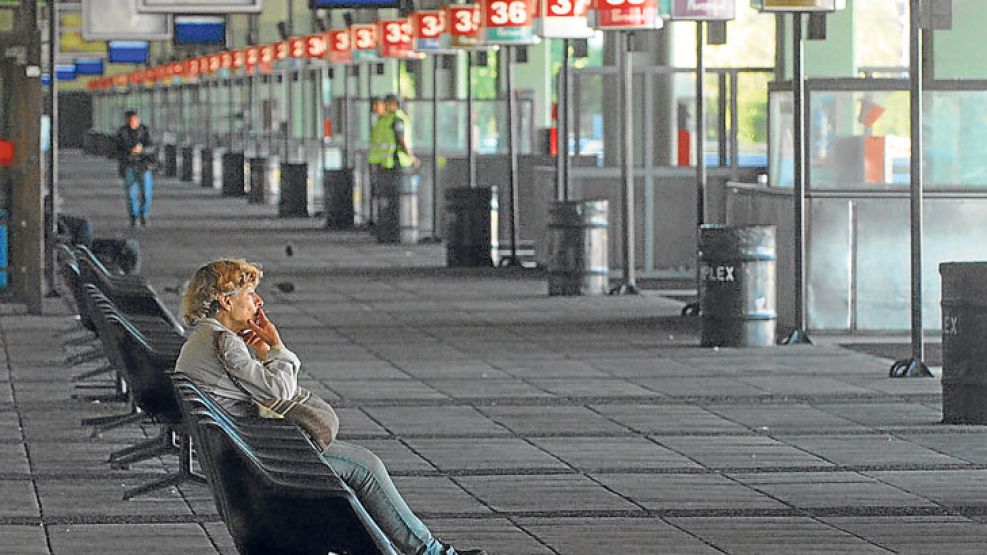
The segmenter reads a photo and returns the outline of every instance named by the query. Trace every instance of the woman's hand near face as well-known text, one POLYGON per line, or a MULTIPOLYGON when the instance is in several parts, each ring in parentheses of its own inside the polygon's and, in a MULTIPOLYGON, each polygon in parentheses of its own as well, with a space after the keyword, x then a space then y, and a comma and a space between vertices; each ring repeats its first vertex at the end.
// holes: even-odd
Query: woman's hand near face
POLYGON ((268 319, 263 309, 259 309, 255 318, 247 321, 248 329, 248 336, 252 335, 256 336, 257 340, 266 344, 268 352, 272 348, 280 348, 283 344, 276 326, 268 319))
POLYGON ((254 349, 259 359, 263 361, 267 359, 271 349, 270 345, 259 337, 256 333, 249 329, 242 333, 242 337, 245 343, 254 349))

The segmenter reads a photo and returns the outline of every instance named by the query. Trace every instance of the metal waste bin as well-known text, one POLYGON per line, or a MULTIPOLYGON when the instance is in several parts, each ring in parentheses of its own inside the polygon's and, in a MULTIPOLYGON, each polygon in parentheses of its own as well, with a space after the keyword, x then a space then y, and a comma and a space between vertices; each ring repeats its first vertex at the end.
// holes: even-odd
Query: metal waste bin
POLYGON ((374 231, 377 241, 381 243, 402 243, 409 244, 418 242, 418 176, 406 171, 399 169, 395 170, 377 170, 376 195, 375 199, 377 219, 375 223, 374 231))
POLYGON ((278 205, 278 217, 308 217, 308 167, 306 163, 282 163, 280 167, 281 171, 281 193, 278 205))
POLYGON ((353 183, 353 173, 351 169, 343 168, 344 169, 326 171, 324 175, 325 198, 326 228, 336 230, 349 230, 354 228, 353 183))
POLYGON ((195 147, 189 146, 181 148, 181 155, 180 180, 184 182, 192 182, 194 177, 194 169, 195 147))
POLYGON ((447 209, 445 231, 447 267, 467 267, 492 266, 491 249, 491 189, 484 187, 458 187, 447 189, 444 194, 447 209))
POLYGON ((202 148, 200 152, 200 161, 201 167, 199 177, 200 186, 204 188, 213 188, 214 184, 214 177, 213 150, 209 148, 202 148))
POLYGON ((164 144, 164 151, 163 174, 166 177, 175 178, 178 174, 178 162, 177 149, 176 145, 170 144, 164 144))
POLYGON ((222 185, 222 195, 238 197, 245 195, 244 154, 239 152, 226 152, 222 158, 222 176, 223 180, 222 185))
POLYGON ((248 164, 249 179, 248 181, 249 187, 247 195, 249 204, 263 204, 265 200, 266 174, 267 158, 254 157, 249 159, 248 164))
POLYGON ((608 200, 576 200, 557 202, 551 206, 547 231, 549 244, 548 263, 548 292, 550 296, 593 295, 607 295, 609 284, 608 238, 608 200))
POLYGON ((940 264, 942 321, 942 400, 943 424, 987 424, 987 344, 984 340, 984 333, 987 328, 987 262, 952 262, 940 264))
POLYGON ((700 284, 699 297, 701 316, 701 346, 706 347, 763 347, 775 344, 776 318, 776 250, 775 227, 771 225, 724 226, 720 225, 702 225, 699 231, 699 248, 700 284))

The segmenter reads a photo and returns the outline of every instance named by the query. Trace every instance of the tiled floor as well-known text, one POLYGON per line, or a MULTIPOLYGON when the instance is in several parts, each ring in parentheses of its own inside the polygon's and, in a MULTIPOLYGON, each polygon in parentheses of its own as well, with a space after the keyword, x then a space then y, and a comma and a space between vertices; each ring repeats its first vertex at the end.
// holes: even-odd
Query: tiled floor
MULTIPOLYGON (((315 220, 277 220, 275 207, 251 205, 196 185, 158 178, 150 228, 126 228, 123 197, 111 162, 66 151, 62 166, 63 209, 92 218, 98 236, 135 237, 143 246, 145 274, 174 310, 180 285, 199 264, 220 256, 241 256, 263 263, 266 273, 261 292, 286 341, 303 359, 303 382, 339 408, 343 438, 379 452, 409 502, 439 536, 460 546, 482 546, 497 555, 705 553, 904 552, 983 553, 987 534, 986 428, 940 425, 939 381, 886 379, 887 361, 826 345, 750 350, 696 348, 696 322, 678 317, 680 304, 651 292, 632 298, 548 298, 541 274, 491 269, 445 269, 441 245, 377 245, 364 233, 329 233, 315 220), (291 281, 295 291, 283 294, 274 285, 291 281)), ((167 457, 112 471, 105 462, 110 452, 156 432, 152 427, 121 427, 92 440, 79 419, 121 411, 122 404, 72 399, 72 394, 106 393, 103 388, 77 389, 70 378, 90 366, 67 367, 65 339, 78 336, 66 302, 53 298, 42 316, 27 316, 17 305, 0 306, 0 553, 230 553, 234 550, 206 487, 188 486, 127 501, 119 499, 123 489, 160 475, 175 461, 167 457)))

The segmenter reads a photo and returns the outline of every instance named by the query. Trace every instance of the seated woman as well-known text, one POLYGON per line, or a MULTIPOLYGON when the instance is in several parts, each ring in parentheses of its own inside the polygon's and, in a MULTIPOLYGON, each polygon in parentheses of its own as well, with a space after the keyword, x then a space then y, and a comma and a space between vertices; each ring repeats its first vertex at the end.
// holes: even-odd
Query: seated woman
MULTIPOLYGON (((285 347, 277 329, 262 309, 265 302, 255 290, 263 274, 259 268, 241 259, 220 259, 207 264, 196 271, 189 283, 183 297, 182 317, 192 330, 176 364, 176 371, 188 377, 235 415, 258 414, 253 401, 267 402, 291 399, 299 389, 297 379, 301 364, 297 356, 285 347)), ((416 517, 396 489, 381 460, 368 449, 334 439, 322 453, 322 458, 354 491, 364 507, 402 554, 413 555, 486 555, 482 550, 457 551, 434 537, 422 521, 416 517)))

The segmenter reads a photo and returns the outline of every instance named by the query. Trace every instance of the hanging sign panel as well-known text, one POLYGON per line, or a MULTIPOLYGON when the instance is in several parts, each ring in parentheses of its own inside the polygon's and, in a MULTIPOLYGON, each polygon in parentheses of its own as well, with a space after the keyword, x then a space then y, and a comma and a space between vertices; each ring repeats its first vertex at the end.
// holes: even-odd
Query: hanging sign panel
POLYGON ((594 0, 594 8, 590 14, 590 25, 601 30, 620 30, 657 29, 663 27, 663 21, 658 14, 658 0, 594 0))
POLYGON ((371 62, 378 61, 377 48, 378 44, 377 29, 376 25, 372 24, 355 24, 350 27, 351 35, 352 57, 353 61, 358 62, 371 62))
POLYGON ((104 73, 104 60, 101 58, 80 58, 75 60, 75 64, 78 75, 83 76, 102 76, 104 73))
POLYGON ((83 22, 82 36, 87 40, 167 40, 172 38, 172 16, 168 14, 156 14, 138 13, 133 0, 82 0, 83 22))
POLYGON ((483 45, 479 35, 480 15, 479 6, 471 4, 463 4, 461 5, 450 5, 446 7, 446 23, 447 27, 443 42, 445 48, 475 48, 483 45))
POLYGON ((328 37, 328 59, 330 63, 337 64, 347 64, 353 62, 351 43, 351 32, 347 29, 342 30, 331 30, 327 33, 328 37))
POLYGON ((412 26, 413 47, 417 52, 439 53, 444 52, 442 38, 445 31, 445 13, 440 10, 414 12, 409 18, 412 26))
POLYGON ((408 19, 395 19, 391 20, 380 20, 378 30, 380 38, 380 56, 388 58, 419 58, 418 54, 413 50, 412 37, 412 26, 408 19))
POLYGON ((274 59, 279 61, 287 59, 290 57, 291 49, 291 42, 286 40, 273 44, 275 50, 274 59))
POLYGON ((176 16, 174 23, 174 41, 176 45, 193 46, 225 46, 227 41, 226 18, 219 16, 176 16))
POLYGON ((149 56, 149 44, 145 41, 108 41, 108 60, 112 63, 139 64, 147 64, 149 56))
POLYGON ((328 36, 325 34, 317 34, 304 37, 304 57, 316 59, 321 59, 325 57, 327 52, 327 42, 328 36))
POLYGON ((263 0, 136 0, 137 12, 166 13, 261 13, 263 0))
POLYGON ((540 0, 540 17, 536 21, 537 34, 545 38, 565 38, 574 39, 589 38, 594 34, 594 30, 588 26, 588 17, 591 0, 540 0))
POLYGON ((75 64, 57 64, 55 67, 55 75, 58 81, 69 81, 76 80, 78 74, 77 69, 75 64))
POLYGON ((731 20, 735 18, 735 14, 736 0, 672 0, 670 18, 677 20, 690 20, 694 21, 709 20, 731 20))
POLYGON ((761 4, 761 11, 768 12, 830 12, 845 9, 846 5, 845 0, 758 0, 761 4))
POLYGON ((248 68, 252 68, 260 63, 260 47, 256 46, 251 46, 244 49, 245 64, 248 68))
POLYGON ((537 42, 537 36, 534 29, 535 0, 481 0, 480 7, 481 21, 480 25, 482 39, 485 44, 516 45, 529 45, 537 42))

